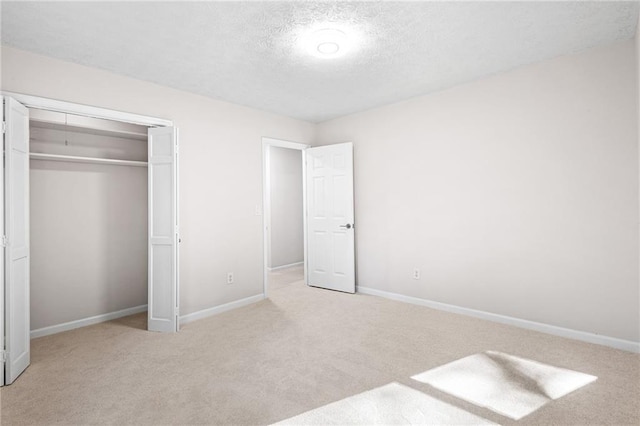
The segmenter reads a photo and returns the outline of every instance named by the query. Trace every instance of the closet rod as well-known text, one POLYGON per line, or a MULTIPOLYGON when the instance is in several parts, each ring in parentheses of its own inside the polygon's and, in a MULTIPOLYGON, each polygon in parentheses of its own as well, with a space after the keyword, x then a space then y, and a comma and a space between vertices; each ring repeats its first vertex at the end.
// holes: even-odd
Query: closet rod
POLYGON ((36 153, 30 153, 30 159, 68 162, 87 163, 102 164, 119 165, 126 166, 147 167, 149 163, 142 161, 124 160, 89 157, 73 156, 52 154, 36 153))

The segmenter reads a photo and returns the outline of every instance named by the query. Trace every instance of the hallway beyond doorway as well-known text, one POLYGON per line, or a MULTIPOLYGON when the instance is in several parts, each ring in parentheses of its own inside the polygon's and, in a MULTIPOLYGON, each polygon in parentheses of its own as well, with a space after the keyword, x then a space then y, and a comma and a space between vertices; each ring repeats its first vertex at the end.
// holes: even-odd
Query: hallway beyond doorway
POLYGON ((304 286, 304 264, 300 264, 288 267, 269 271, 269 283, 270 289, 274 290, 290 286, 304 286))

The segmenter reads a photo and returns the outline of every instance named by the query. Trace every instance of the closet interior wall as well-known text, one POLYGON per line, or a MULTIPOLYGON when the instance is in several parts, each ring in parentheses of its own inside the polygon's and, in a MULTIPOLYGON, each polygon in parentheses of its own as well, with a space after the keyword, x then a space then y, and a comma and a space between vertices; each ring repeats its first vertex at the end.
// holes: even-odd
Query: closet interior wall
POLYGON ((148 186, 147 167, 83 162, 42 160, 38 158, 37 153, 147 162, 146 128, 142 127, 139 136, 39 121, 31 119, 30 124, 30 148, 32 155, 30 163, 31 286, 31 331, 147 304, 147 234, 148 186))

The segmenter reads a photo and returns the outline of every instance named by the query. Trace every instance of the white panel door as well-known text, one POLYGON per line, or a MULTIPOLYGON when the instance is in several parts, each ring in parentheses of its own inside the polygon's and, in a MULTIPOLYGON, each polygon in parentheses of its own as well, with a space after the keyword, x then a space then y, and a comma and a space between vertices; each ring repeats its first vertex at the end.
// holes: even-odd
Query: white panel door
POLYGON ((149 331, 176 332, 179 326, 178 315, 178 212, 177 208, 178 194, 177 170, 178 160, 177 129, 173 127, 149 128, 148 153, 149 213, 149 264, 148 277, 149 281, 148 294, 148 327, 149 331))
POLYGON ((4 276, 5 290, 5 349, 6 353, 5 370, 5 384, 10 384, 30 365, 30 270, 29 225, 29 116, 27 108, 11 98, 3 97, 5 129, 4 140, 4 204, 5 266, 4 276))
POLYGON ((311 148, 306 150, 306 188, 307 218, 307 262, 308 284, 312 286, 352 293, 355 293, 354 211, 353 188, 353 151, 352 142, 311 148))

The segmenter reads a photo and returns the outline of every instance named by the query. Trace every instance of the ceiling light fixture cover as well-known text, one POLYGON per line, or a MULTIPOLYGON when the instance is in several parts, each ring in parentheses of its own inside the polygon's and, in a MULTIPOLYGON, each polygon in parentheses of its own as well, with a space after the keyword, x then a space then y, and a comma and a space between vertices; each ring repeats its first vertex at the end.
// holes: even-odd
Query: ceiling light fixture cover
POLYGON ((313 56, 325 59, 340 57, 345 55, 352 48, 352 44, 349 38, 345 32, 337 29, 329 28, 323 28, 309 33, 305 39, 306 51, 313 56))
POLYGON ((317 47, 318 52, 322 54, 332 55, 337 53, 339 51, 340 47, 337 43, 331 42, 321 42, 317 47))

